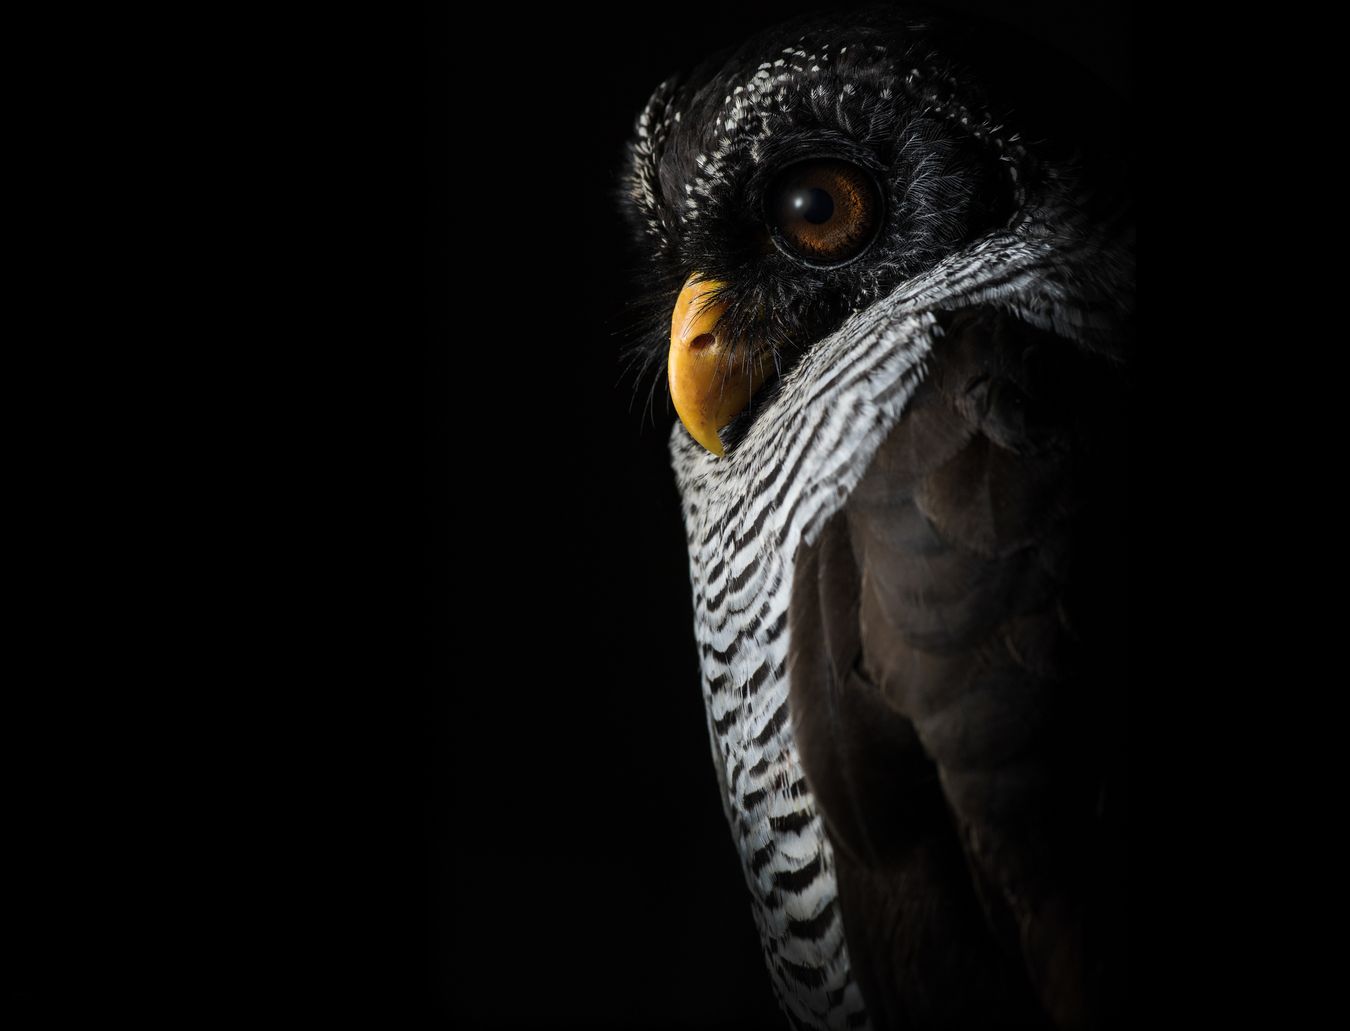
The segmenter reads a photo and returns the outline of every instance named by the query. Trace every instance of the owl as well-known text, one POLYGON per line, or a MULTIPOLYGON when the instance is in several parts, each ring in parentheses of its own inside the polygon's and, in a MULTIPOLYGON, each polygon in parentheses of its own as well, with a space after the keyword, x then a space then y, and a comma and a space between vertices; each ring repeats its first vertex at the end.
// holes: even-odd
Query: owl
POLYGON ((1119 1021, 1124 998, 1127 641, 1127 431, 1133 299, 1132 226, 1120 184, 1086 160, 1072 122, 1056 137, 1020 98, 1017 52, 999 64, 965 27, 892 8, 784 24, 659 85, 636 120, 620 189, 642 258, 649 331, 635 350, 677 413, 669 446, 686 528, 702 694, 722 804, 740 859, 769 977, 792 1028, 1101 1027, 1119 1021))

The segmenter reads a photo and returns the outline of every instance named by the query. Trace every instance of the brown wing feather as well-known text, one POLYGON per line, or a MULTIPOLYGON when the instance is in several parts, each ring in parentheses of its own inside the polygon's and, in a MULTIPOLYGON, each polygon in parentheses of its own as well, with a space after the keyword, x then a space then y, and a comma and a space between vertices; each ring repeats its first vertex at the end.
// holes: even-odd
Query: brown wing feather
POLYGON ((1118 915, 1124 875, 1116 797, 1124 781, 1123 375, 1114 363, 989 310, 953 315, 925 382, 846 505, 798 562, 792 602, 791 703, 802 760, 836 848, 841 906, 855 971, 878 1027, 1032 1026, 1048 1017, 1061 1028, 1110 1026, 1118 1013, 1124 934, 1118 915))

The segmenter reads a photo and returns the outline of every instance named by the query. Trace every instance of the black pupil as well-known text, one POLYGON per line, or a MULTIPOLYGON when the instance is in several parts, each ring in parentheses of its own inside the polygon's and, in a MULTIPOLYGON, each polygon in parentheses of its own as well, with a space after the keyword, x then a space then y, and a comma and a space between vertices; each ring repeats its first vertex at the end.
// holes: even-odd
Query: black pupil
POLYGON ((833 216, 835 204, 829 193, 822 189, 808 186, 794 191, 790 198, 790 208, 796 214, 814 224, 821 224, 826 222, 833 216))

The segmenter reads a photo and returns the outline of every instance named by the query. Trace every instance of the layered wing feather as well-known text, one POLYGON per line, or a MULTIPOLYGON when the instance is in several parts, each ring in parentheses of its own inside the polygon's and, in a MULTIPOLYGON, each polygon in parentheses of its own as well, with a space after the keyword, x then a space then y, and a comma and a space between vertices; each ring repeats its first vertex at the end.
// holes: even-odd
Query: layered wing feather
POLYGON ((840 903, 854 969, 876 1027, 1110 1026, 1118 1018, 1125 952, 1123 811, 1126 661, 1126 379, 1117 361, 984 307, 947 315, 924 381, 845 504, 797 560, 789 616, 791 709, 801 760, 836 853, 840 903))

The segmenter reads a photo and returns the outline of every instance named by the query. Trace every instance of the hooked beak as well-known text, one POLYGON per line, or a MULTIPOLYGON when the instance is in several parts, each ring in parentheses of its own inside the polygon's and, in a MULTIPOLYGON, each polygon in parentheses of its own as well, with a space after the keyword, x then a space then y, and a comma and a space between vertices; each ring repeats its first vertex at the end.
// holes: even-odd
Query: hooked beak
POLYGON ((686 282, 678 298, 672 316, 668 370, 670 390, 675 409, 691 436, 715 456, 725 455, 718 432, 749 405, 750 399, 765 379, 771 363, 767 357, 719 336, 717 326, 728 305, 717 296, 725 284, 710 280, 701 280, 696 272, 686 282))

